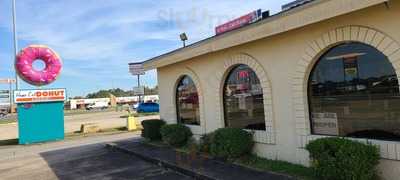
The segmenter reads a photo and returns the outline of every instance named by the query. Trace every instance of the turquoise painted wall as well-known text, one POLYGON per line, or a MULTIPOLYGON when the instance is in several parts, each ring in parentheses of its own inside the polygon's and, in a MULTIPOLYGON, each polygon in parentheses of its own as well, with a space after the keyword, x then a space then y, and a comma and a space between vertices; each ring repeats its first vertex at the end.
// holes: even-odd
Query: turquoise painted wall
POLYGON ((60 140, 64 139, 64 102, 46 102, 44 103, 36 103, 18 104, 18 115, 19 137, 19 144, 28 144, 42 142, 60 140))

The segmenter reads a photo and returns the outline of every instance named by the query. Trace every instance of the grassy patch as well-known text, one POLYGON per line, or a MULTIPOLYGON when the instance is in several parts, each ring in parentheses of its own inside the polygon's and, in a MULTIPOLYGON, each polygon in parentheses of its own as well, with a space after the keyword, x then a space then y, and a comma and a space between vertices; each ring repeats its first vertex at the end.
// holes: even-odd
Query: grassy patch
POLYGON ((68 133, 64 135, 67 137, 85 137, 99 135, 109 135, 116 134, 120 133, 129 132, 126 127, 115 127, 117 128, 112 128, 102 129, 95 133, 81 133, 80 131, 76 131, 72 133, 68 133))
POLYGON ((267 159, 255 156, 256 155, 251 155, 251 156, 240 158, 234 162, 238 164, 247 167, 263 171, 269 171, 278 173, 285 174, 295 177, 299 179, 308 180, 317 180, 314 176, 313 170, 310 168, 299 165, 293 164, 287 162, 267 159))
POLYGON ((134 115, 135 117, 139 117, 150 116, 159 115, 159 112, 153 112, 149 113, 135 113, 134 115))
MULTIPOLYGON (((141 117, 150 116, 159 115, 159 112, 155 112, 151 113, 134 113, 133 116, 136 117, 141 117)), ((126 118, 129 116, 127 115, 124 115, 120 116, 120 118, 126 118)))
MULTIPOLYGON (((93 114, 97 113, 110 112, 115 111, 114 109, 110 108, 103 110, 94 110, 90 111, 84 110, 65 110, 64 112, 64 116, 70 116, 84 114, 93 114)), ((17 122, 17 118, 16 115, 13 115, 13 116, 2 119, 0 119, 0 124, 6 124, 13 123, 17 122)))
POLYGON ((83 109, 73 110, 64 110, 64 115, 67 116, 77 115, 84 114, 91 114, 96 113, 111 112, 116 110, 112 108, 106 108, 108 109, 100 110, 87 110, 83 109))
MULTIPOLYGON (((317 180, 312 169, 301 165, 298 165, 282 161, 265 159, 265 158, 258 157, 254 155, 244 157, 234 160, 233 159, 233 163, 239 165, 252 169, 255 169, 261 171, 265 171, 288 175, 301 180, 317 180)), ((193 144, 189 143, 187 145, 180 148, 174 148, 167 145, 161 141, 145 141, 146 144, 158 147, 166 147, 173 148, 175 151, 190 154, 188 153, 194 152, 198 152, 197 148, 193 144)), ((208 156, 206 153, 202 155, 208 156)), ((232 162, 231 160, 227 162, 232 162)))
POLYGON ((2 119, 1 121, 0 119, 0 124, 4 124, 15 123, 16 121, 16 119, 2 119))

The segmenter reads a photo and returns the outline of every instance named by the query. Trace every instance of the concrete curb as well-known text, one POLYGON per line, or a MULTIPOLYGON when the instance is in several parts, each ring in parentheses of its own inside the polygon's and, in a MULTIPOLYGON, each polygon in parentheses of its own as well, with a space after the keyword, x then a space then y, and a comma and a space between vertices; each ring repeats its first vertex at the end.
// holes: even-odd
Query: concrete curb
POLYGON ((180 173, 193 178, 195 179, 204 180, 218 180, 218 179, 196 172, 190 169, 179 166, 156 158, 148 157, 125 148, 121 147, 114 143, 108 143, 105 146, 111 150, 115 150, 132 155, 151 163, 156 164, 163 167, 180 173))

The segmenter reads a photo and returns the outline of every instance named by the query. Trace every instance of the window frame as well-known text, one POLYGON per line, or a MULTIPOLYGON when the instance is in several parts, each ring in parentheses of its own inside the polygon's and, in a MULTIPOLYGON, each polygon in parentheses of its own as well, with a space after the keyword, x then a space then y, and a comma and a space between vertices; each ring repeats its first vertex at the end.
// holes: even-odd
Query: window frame
MULTIPOLYGON (((378 142, 382 141, 389 142, 400 142, 400 141, 391 140, 377 139, 361 137, 360 138, 354 137, 350 137, 338 135, 331 135, 314 133, 314 129, 312 117, 312 113, 313 113, 312 109, 311 97, 311 93, 312 89, 310 89, 310 83, 312 82, 311 80, 318 64, 321 62, 323 57, 324 57, 330 52, 334 49, 342 45, 349 44, 360 44, 366 46, 368 46, 374 49, 378 52, 385 56, 387 61, 388 61, 394 70, 396 76, 398 81, 400 82, 399 76, 398 75, 394 66, 387 55, 385 53, 373 46, 364 42, 354 41, 344 41, 328 48, 316 58, 316 61, 312 64, 310 72, 309 72, 306 84, 306 88, 308 115, 308 119, 310 131, 309 134, 310 137, 338 137, 357 140, 358 139, 367 139, 371 141, 375 141, 378 142)), ((400 85, 398 85, 399 91, 400 89, 400 85)), ((359 71, 356 73, 360 73, 359 71)), ((360 66, 359 63, 358 66, 360 66)))
POLYGON ((201 121, 200 104, 200 99, 198 88, 192 78, 188 75, 182 75, 178 80, 174 90, 175 90, 175 104, 176 118, 177 124, 181 124, 189 126, 194 126, 196 127, 201 126, 201 121), (184 123, 180 117, 180 108, 178 98, 179 98, 178 93, 179 93, 178 90, 179 86, 181 83, 185 78, 189 78, 193 83, 194 88, 195 86, 197 97, 198 97, 197 104, 198 102, 199 115, 198 124, 190 124, 184 123))
POLYGON ((241 66, 247 66, 255 75, 259 81, 260 85, 261 85, 262 95, 261 95, 263 99, 262 105, 263 111, 263 116, 264 116, 262 120, 263 120, 265 128, 264 130, 249 129, 245 128, 240 128, 245 130, 252 131, 267 132, 266 121, 265 109, 264 100, 264 92, 260 79, 257 74, 255 70, 249 66, 250 65, 239 63, 241 64, 236 64, 227 70, 226 75, 223 81, 222 92, 222 99, 223 117, 224 127, 229 127, 227 119, 228 116, 227 115, 226 100, 225 91, 227 87, 228 83, 227 82, 232 74, 234 70, 241 66))

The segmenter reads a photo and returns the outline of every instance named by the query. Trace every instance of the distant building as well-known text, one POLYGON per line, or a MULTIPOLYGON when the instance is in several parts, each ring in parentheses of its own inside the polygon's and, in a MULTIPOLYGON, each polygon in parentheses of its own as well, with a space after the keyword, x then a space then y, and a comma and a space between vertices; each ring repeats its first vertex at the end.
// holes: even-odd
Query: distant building
MULTIPOLYGON (((109 98, 95 98, 93 99, 72 99, 67 102, 67 108, 72 110, 75 109, 85 109, 87 105, 94 104, 97 102, 103 102, 108 103, 111 107, 111 99, 109 98)), ((133 96, 131 97, 115 97, 116 101, 116 105, 122 105, 127 104, 132 105, 138 102, 139 101, 139 97, 137 96, 133 96)), ((142 97, 144 102, 157 102, 160 100, 159 99, 158 95, 147 95, 143 97, 142 97)))

